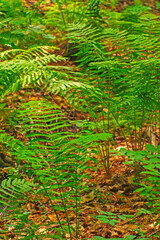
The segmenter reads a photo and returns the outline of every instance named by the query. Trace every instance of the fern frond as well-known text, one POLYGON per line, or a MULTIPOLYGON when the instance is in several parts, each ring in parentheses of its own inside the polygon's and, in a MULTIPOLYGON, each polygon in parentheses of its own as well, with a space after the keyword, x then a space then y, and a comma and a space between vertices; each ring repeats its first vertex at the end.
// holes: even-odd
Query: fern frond
POLYGON ((15 138, 12 136, 10 136, 2 130, 0 130, 0 142, 10 149, 11 152, 15 152, 15 153, 19 151, 22 147, 23 149, 24 144, 19 140, 15 138))
MULTIPOLYGON (((2 208, 5 206, 10 206, 15 207, 16 204, 18 204, 18 199, 19 201, 22 197, 24 200, 25 193, 29 192, 32 190, 33 186, 33 184, 29 182, 25 181, 25 179, 18 179, 16 178, 13 180, 10 178, 2 181, 0 189, 0 204, 2 208)), ((0 208, 0 212, 1 210, 3 213, 3 209, 0 208)))
POLYGON ((48 91, 52 93, 55 92, 56 94, 60 92, 61 93, 65 94, 67 92, 71 89, 86 90, 86 92, 90 90, 94 92, 100 93, 100 90, 95 88, 95 87, 88 84, 83 83, 74 81, 69 81, 61 80, 57 81, 53 79, 54 80, 50 81, 49 86, 47 89, 48 91))
POLYGON ((60 92, 64 95, 66 91, 68 91, 73 88, 85 89, 89 89, 94 91, 94 88, 90 86, 83 83, 78 82, 79 77, 82 76, 78 73, 75 73, 71 67, 65 66, 61 66, 60 62, 65 61, 65 58, 59 55, 50 54, 48 51, 52 50, 52 48, 47 47, 43 47, 33 48, 26 50, 7 51, 3 53, 1 57, 5 58, 7 60, 0 62, 0 74, 1 78, 0 85, 0 93, 1 97, 11 92, 16 92, 14 91, 21 89, 19 88, 24 88, 28 85, 32 85, 36 86, 36 85, 44 87, 47 91, 52 93, 56 91, 57 93, 60 92), (50 63, 54 63, 51 66, 50 63))
POLYGON ((46 80, 46 82, 55 77, 59 79, 60 78, 70 78, 69 72, 70 68, 63 66, 59 66, 57 62, 65 61, 65 58, 61 56, 56 56, 53 54, 51 54, 48 52, 54 49, 49 47, 43 46, 45 47, 41 47, 33 48, 26 50, 12 50, 3 52, 0 57, 7 60, 0 62, 0 74, 1 78, 0 85, 0 91, 1 97, 10 92, 13 92, 20 89, 20 88, 30 84, 34 85, 38 84, 43 86, 46 80), (57 66, 48 66, 52 61, 57 66))
MULTIPOLYGON (((3 131, 0 140, 2 142, 7 142, 7 146, 11 148, 11 154, 17 157, 18 163, 19 165, 22 160, 25 161, 25 173, 29 176, 33 176, 36 189, 34 193, 38 195, 42 194, 46 195, 57 218, 60 227, 63 233, 67 222, 69 231, 72 234, 70 229, 72 224, 70 214, 69 215, 71 209, 77 218, 77 214, 80 210, 81 194, 84 189, 83 182, 83 178, 87 177, 85 171, 88 167, 86 163, 90 160, 94 160, 92 156, 92 150, 98 154, 98 151, 95 150, 100 141, 109 141, 113 135, 104 133, 100 134, 93 133, 88 135, 84 132, 76 134, 72 134, 72 121, 68 120, 60 109, 60 107, 48 101, 33 101, 21 104, 20 108, 14 112, 15 121, 18 121, 18 130, 26 137, 27 143, 24 145, 18 144, 14 138, 7 136, 3 131), (61 211, 65 212, 65 217, 63 217, 63 226, 58 216, 61 211)), ((18 199, 22 200, 24 193, 31 190, 31 186, 23 181, 19 180, 7 182, 8 180, 2 184, 4 187, 1 191, 4 198, 0 201, 2 205, 8 204, 9 205, 14 202, 14 198, 18 204, 18 199), (20 189, 24 183, 24 189, 20 189), (12 192, 13 189, 14 195, 12 192)), ((83 89, 89 87, 84 84, 74 86, 83 89)), ((66 88, 71 87, 67 85, 66 88)))
MULTIPOLYGON (((159 60, 160 38, 158 32, 160 22, 158 17, 150 17, 145 13, 150 9, 144 8, 134 7, 115 16, 115 19, 111 12, 108 18, 108 28, 89 27, 81 24, 74 24, 69 26, 68 33, 69 38, 76 50, 75 56, 81 68, 81 72, 85 74, 83 81, 100 89, 102 94, 98 96, 92 93, 90 95, 84 94, 76 96, 74 92, 70 93, 70 103, 77 107, 82 111, 89 113, 94 118, 99 132, 110 128, 113 118, 120 128, 124 123, 128 125, 127 129, 135 127, 135 133, 137 127, 141 128, 144 123, 144 114, 147 122, 152 121, 148 114, 159 109, 159 86, 158 82, 159 76, 159 60), (103 118, 104 126, 99 127, 99 118, 103 118), (72 101, 72 98, 77 100, 72 101)), ((123 128, 121 130, 124 136, 123 128)))

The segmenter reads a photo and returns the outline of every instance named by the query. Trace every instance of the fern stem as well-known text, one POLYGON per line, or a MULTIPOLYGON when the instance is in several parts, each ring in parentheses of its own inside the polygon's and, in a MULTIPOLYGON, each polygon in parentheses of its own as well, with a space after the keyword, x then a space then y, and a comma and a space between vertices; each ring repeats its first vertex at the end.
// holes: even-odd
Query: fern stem
POLYGON ((66 9, 66 13, 68 20, 69 23, 69 18, 68 5, 66 0, 64 0, 65 5, 66 9))
POLYGON ((123 130, 120 124, 119 123, 119 122, 117 118, 113 112, 111 110, 111 112, 119 127, 125 140, 126 145, 128 150, 129 150, 129 146, 127 140, 127 139, 123 130))
POLYGON ((56 0, 58 7, 62 17, 65 28, 67 28, 67 27, 64 15, 60 4, 59 0, 56 0))
MULTIPOLYGON (((98 143, 97 148, 99 153, 102 160, 102 162, 106 172, 107 174, 107 170, 105 162, 106 162, 105 156, 105 152, 103 148, 103 145, 101 145, 101 149, 99 144, 98 143)), ((99 132, 97 123, 94 117, 93 120, 95 124, 97 133, 99 132)))
POLYGON ((136 117, 136 111, 134 106, 134 120, 135 134, 135 150, 137 150, 137 130, 136 117))
POLYGON ((76 162, 76 239, 78 240, 78 236, 79 234, 78 235, 79 231, 79 221, 78 206, 78 180, 77 182, 78 178, 78 171, 77 173, 78 169, 78 159, 76 162))
POLYGON ((62 201, 62 205, 64 209, 66 215, 68 227, 69 232, 70 236, 70 239, 72 240, 72 236, 69 220, 68 213, 66 203, 62 194, 61 187, 60 188, 59 183, 56 176, 55 177, 56 181, 58 185, 59 190, 61 199, 62 201))
POLYGON ((73 12, 72 19, 72 23, 74 20, 75 13, 76 5, 77 1, 74 2, 73 12))
POLYGON ((55 208, 50 198, 50 195, 48 193, 47 189, 46 189, 44 184, 42 183, 44 182, 41 182, 42 186, 44 189, 46 194, 49 199, 49 201, 52 207, 57 218, 59 224, 61 228, 63 233, 63 237, 66 239, 67 239, 65 235, 65 232, 62 225, 61 221, 55 208))
MULTIPOLYGON (((107 173, 109 177, 110 169, 109 154, 109 143, 108 141, 107 148, 107 173)), ((107 113, 108 126, 107 124, 108 130, 108 134, 110 130, 110 103, 108 103, 108 113, 107 111, 108 115, 107 113)), ((110 96, 110 93, 109 94, 110 96)))
POLYGON ((140 139, 139 137, 140 145, 140 149, 141 151, 143 147, 141 143, 143 132, 143 128, 145 113, 144 109, 144 105, 143 103, 142 110, 142 115, 141 126, 140 139))
MULTIPOLYGON (((160 81, 157 80, 158 92, 158 103, 160 106, 160 81)), ((160 122, 160 109, 158 112, 158 122, 159 134, 159 138, 160 136, 160 124, 159 126, 160 122)))

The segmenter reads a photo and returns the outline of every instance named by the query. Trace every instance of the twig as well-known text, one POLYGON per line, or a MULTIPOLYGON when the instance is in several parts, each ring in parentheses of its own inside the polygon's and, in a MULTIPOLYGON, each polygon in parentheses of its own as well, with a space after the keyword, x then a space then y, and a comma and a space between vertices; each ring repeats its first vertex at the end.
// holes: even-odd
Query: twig
POLYGON ((153 232, 149 235, 147 236, 149 237, 160 231, 160 229, 158 230, 157 230, 153 232))

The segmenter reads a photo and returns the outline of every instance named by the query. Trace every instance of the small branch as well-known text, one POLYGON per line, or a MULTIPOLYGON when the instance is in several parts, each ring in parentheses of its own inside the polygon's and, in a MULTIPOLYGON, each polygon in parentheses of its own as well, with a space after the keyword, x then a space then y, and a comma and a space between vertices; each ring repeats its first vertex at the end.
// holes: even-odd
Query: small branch
POLYGON ((153 232, 149 235, 147 236, 150 237, 157 233, 158 232, 160 232, 160 228, 159 230, 157 230, 153 232))

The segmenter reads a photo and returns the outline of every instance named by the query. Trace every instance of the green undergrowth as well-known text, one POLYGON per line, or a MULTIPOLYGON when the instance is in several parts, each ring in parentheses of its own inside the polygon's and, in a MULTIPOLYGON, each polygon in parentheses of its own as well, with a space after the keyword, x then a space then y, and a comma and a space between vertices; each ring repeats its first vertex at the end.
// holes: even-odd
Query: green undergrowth
MULTIPOLYGON (((159 69, 160 63, 159 59, 160 39, 159 31, 160 25, 159 14, 154 14, 150 5, 143 5, 141 1, 134 1, 133 5, 127 6, 121 11, 115 11, 120 1, 108 1, 108 8, 103 1, 97 0, 79 1, 55 0, 48 3, 41 1, 32 2, 18 0, 0 1, 1 10, 0 15, 0 42, 1 46, 0 59, 0 118, 8 127, 1 130, 0 138, 1 148, 5 150, 14 164, 10 169, 8 174, 2 182, 0 190, 0 199, 2 215, 7 222, 2 230, 1 234, 8 234, 13 227, 15 236, 19 236, 23 239, 43 239, 47 237, 54 239, 79 239, 80 231, 81 198, 87 189, 86 178, 90 178, 87 172, 92 160, 98 166, 103 165, 106 175, 110 176, 110 152, 114 148, 118 136, 123 138, 127 149, 122 152, 129 157, 135 172, 135 181, 139 194, 147 197, 147 206, 154 215, 159 211, 159 148, 158 144, 160 112, 160 98, 159 69), (17 94, 21 89, 27 92, 27 88, 34 89, 41 94, 39 100, 32 101, 22 100, 12 110, 12 104, 7 103, 7 98, 17 94), (29 220, 30 212, 27 206, 33 195, 35 203, 40 205, 45 218, 46 230, 41 232, 41 224, 36 223, 29 220), (54 103, 54 96, 58 96, 75 110, 83 114, 87 118, 70 120, 64 110, 54 103), (47 209, 39 197, 46 198, 53 215, 53 221, 49 220, 47 209), (14 129, 13 134, 9 130, 9 125, 14 129), (73 130, 74 125, 78 129, 75 134, 73 130), (153 145, 146 145, 147 141, 153 145), (60 44, 60 49, 56 46, 60 44)), ((106 222, 114 225, 119 217, 112 212, 109 217, 105 214, 106 222)), ((133 235, 124 237, 124 239, 137 239, 133 235)), ((101 236, 94 239, 103 239, 101 236)), ((159 6, 156 1, 157 11, 159 6)), ((142 239, 146 239, 141 234, 142 239)))

